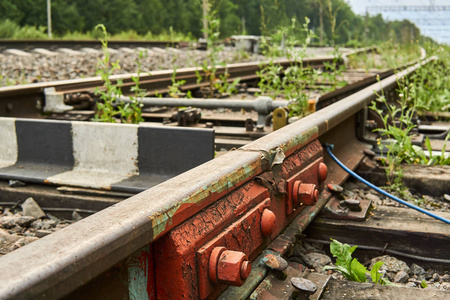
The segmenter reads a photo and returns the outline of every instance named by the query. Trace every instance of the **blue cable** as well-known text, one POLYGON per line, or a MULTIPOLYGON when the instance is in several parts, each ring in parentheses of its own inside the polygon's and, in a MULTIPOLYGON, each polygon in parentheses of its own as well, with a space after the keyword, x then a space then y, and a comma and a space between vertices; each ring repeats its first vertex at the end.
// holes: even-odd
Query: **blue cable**
POLYGON ((343 169, 348 173, 368 186, 382 194, 400 203, 416 210, 434 218, 444 222, 450 225, 450 220, 446 219, 435 214, 431 212, 421 208, 406 201, 396 197, 390 194, 369 182, 358 175, 348 168, 343 164, 333 155, 331 151, 334 147, 334 145, 325 143, 324 146, 327 152, 334 161, 343 169))

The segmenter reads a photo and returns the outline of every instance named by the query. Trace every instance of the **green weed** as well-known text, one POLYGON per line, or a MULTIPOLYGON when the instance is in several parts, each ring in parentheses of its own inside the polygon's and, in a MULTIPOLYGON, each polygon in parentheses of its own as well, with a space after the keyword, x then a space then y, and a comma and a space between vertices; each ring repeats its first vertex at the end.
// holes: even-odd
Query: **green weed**
POLYGON ((120 69, 119 61, 111 62, 110 55, 108 48, 108 33, 105 26, 102 24, 95 26, 102 31, 103 37, 100 39, 104 56, 103 59, 98 61, 97 71, 97 75, 100 75, 103 82, 103 86, 101 90, 98 86, 95 90, 95 94, 100 96, 101 101, 97 102, 97 112, 92 120, 98 122, 104 122, 115 123, 119 121, 126 123, 138 123, 142 120, 141 113, 142 103, 138 100, 145 95, 145 90, 140 88, 139 83, 139 76, 141 69, 140 59, 142 58, 143 52, 140 53, 138 61, 138 75, 132 78, 136 85, 130 89, 135 93, 131 98, 131 103, 120 103, 118 99, 122 96, 122 92, 121 88, 123 84, 122 80, 117 80, 115 84, 110 78, 113 75, 114 71, 120 69))
POLYGON ((395 285, 392 283, 379 272, 380 267, 383 265, 383 261, 376 262, 370 271, 370 273, 365 266, 360 263, 356 258, 352 258, 352 253, 356 250, 357 246, 352 247, 347 244, 343 244, 338 241, 334 239, 330 239, 333 241, 330 245, 330 251, 336 259, 335 267, 329 266, 325 266, 323 270, 337 270, 343 274, 346 278, 352 281, 361 282, 367 282, 368 280, 366 274, 370 274, 371 279, 373 283, 383 285, 395 285))

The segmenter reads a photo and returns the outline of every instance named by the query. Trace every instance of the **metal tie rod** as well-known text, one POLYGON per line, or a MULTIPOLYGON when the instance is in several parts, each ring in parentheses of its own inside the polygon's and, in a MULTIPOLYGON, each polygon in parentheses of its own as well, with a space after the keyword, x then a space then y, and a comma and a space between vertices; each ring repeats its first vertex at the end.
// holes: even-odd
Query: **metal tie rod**
MULTIPOLYGON (((200 108, 207 108, 209 109, 218 108, 245 109, 257 111, 258 115, 258 124, 263 124, 267 115, 275 109, 279 107, 286 107, 290 102, 286 100, 271 100, 273 98, 261 96, 254 100, 239 100, 217 99, 205 99, 169 98, 147 97, 142 98, 140 101, 145 106, 169 106, 173 107, 182 106, 188 106, 200 108)), ((119 101, 126 103, 130 103, 131 101, 130 97, 120 96, 119 101)))

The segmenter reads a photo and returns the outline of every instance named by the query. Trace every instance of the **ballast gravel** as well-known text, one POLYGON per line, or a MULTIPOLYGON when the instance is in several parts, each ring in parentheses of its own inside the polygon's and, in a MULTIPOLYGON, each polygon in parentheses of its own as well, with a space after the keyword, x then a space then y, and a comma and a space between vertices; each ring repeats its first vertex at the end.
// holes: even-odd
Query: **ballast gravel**
MULTIPOLYGON (((45 55, 40 52, 31 52, 31 55, 24 56, 14 55, 0 55, 0 86, 12 85, 80 78, 95 77, 99 60, 102 60, 104 56, 101 50, 89 49, 93 51, 78 51, 69 53, 65 52, 53 52, 54 55, 45 55)), ((147 74, 151 71, 200 66, 207 58, 208 52, 199 50, 165 48, 167 49, 153 48, 140 50, 132 49, 128 51, 111 49, 111 56, 110 61, 119 63, 120 69, 115 71, 114 74, 136 73, 138 69, 137 61, 141 50, 143 54, 141 61, 142 74, 147 74)), ((263 61, 263 56, 256 54, 250 54, 230 48, 226 48, 218 54, 219 63, 235 63, 253 61, 263 61)))
POLYGON ((72 220, 62 220, 48 213, 45 213, 39 206, 34 199, 30 197, 24 201, 21 205, 15 205, 12 207, 4 207, 0 206, 0 256, 15 250, 67 226, 81 219, 82 218, 75 210, 72 215, 72 220))

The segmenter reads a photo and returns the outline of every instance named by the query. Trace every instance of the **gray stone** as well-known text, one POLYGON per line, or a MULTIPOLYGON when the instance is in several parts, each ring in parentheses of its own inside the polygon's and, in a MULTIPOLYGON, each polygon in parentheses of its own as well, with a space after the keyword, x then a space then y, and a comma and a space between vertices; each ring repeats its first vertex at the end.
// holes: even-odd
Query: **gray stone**
POLYGON ((383 261, 384 263, 380 268, 380 270, 384 270, 391 273, 395 274, 400 271, 403 271, 409 274, 411 271, 407 264, 404 262, 393 257, 386 255, 378 257, 372 259, 371 262, 370 269, 372 268, 375 263, 379 261, 383 261))
POLYGON ((426 280, 429 280, 433 278, 433 275, 435 272, 431 270, 430 270, 426 272, 424 276, 426 280))
POLYGON ((425 275, 425 271, 424 268, 421 267, 416 264, 413 263, 411 266, 410 271, 411 269, 412 274, 413 274, 419 277, 423 277, 425 275))
POLYGON ((30 228, 36 229, 40 229, 42 227, 43 221, 41 219, 37 219, 39 220, 36 220, 30 224, 30 228))
POLYGON ((403 283, 401 284, 407 283, 409 278, 408 274, 404 271, 398 271, 394 278, 394 283, 403 283))
POLYGON ((48 235, 52 233, 52 231, 48 230, 37 230, 35 234, 36 237, 41 238, 48 235))
POLYGON ((10 250, 15 243, 22 238, 22 237, 9 234, 6 230, 2 229, 0 229, 0 252, 5 253, 12 251, 10 250))
POLYGON ((409 287, 415 288, 416 286, 417 285, 413 282, 410 282, 406 283, 407 284, 404 286, 409 287))
POLYGON ((323 254, 317 253, 309 253, 304 255, 305 262, 309 265, 313 266, 316 269, 320 270, 325 266, 330 264, 331 262, 331 260, 329 256, 323 254))
POLYGON ((376 195, 374 194, 369 192, 369 193, 366 194, 365 197, 367 200, 370 200, 374 202, 378 201, 381 199, 376 195))
POLYGON ((57 224, 58 223, 53 220, 45 219, 47 220, 43 220, 42 224, 41 229, 45 230, 56 227, 57 224))
POLYGON ((36 218, 29 216, 13 215, 15 216, 2 216, 0 220, 0 226, 3 228, 9 229, 15 227, 15 226, 24 227, 28 227, 32 222, 36 220, 36 218))
POLYGON ((37 218, 35 219, 45 218, 46 216, 46 214, 44 212, 36 202, 33 198, 29 197, 31 198, 26 199, 26 201, 21 205, 22 207, 24 217, 25 216, 31 216, 37 218))
POLYGON ((449 201, 450 203, 450 195, 446 194, 444 194, 444 200, 449 201))
POLYGON ((440 277, 441 281, 448 282, 450 283, 450 276, 449 274, 445 274, 441 276, 440 277))
POLYGON ((443 290, 450 291, 450 284, 449 282, 445 282, 443 283, 442 283, 440 288, 443 290))
POLYGON ((84 218, 76 211, 73 211, 72 216, 72 220, 78 221, 84 218))
POLYGON ((60 219, 48 213, 47 212, 47 217, 51 220, 55 221, 57 224, 61 221, 60 219))

